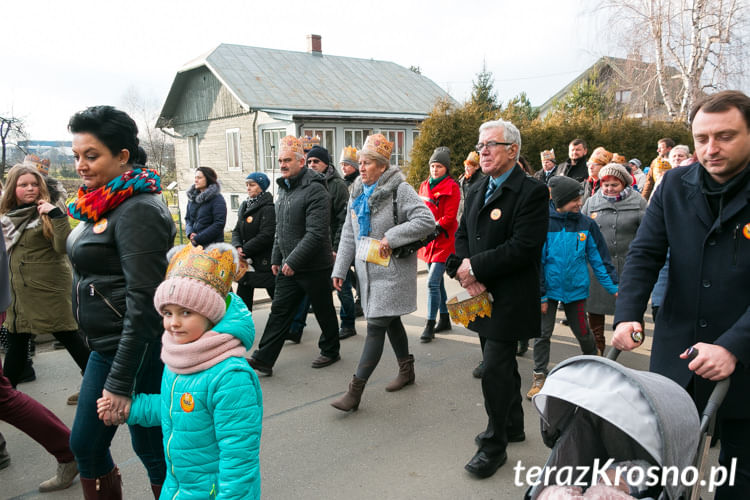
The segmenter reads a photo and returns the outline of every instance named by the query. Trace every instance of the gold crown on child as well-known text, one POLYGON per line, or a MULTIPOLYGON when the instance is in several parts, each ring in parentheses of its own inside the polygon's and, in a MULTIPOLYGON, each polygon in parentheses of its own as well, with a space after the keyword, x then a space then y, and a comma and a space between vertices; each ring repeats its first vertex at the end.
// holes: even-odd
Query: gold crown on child
MULTIPOLYGON (((194 246, 189 244, 173 256, 169 263, 166 274, 166 279, 182 277, 194 279, 207 284, 217 290, 222 296, 226 296, 231 290, 232 282, 240 279, 246 270, 246 266, 240 265, 238 270, 235 260, 235 255, 229 244, 224 248, 213 246, 206 250, 201 246, 194 246)), ((245 263, 244 259, 239 259, 240 264, 245 263)))

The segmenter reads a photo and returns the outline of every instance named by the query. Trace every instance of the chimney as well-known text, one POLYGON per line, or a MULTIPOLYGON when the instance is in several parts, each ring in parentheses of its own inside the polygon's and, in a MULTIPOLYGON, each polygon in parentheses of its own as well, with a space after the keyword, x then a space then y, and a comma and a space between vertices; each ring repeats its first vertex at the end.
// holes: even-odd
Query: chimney
POLYGON ((322 56, 322 49, 321 36, 319 35, 311 34, 307 36, 307 44, 308 48, 307 50, 310 54, 322 56))

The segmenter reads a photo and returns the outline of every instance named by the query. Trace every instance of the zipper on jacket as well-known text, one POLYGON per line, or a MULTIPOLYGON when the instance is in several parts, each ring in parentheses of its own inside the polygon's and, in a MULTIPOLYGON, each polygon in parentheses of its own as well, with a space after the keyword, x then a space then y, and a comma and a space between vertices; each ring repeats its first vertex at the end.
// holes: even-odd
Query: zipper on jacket
POLYGON ((118 318, 122 318, 123 316, 105 296, 100 292, 96 289, 94 284, 90 282, 89 286, 90 292, 89 290, 89 295, 93 297, 93 296, 98 295, 105 303, 118 317, 118 318))
MULTIPOLYGON (((174 420, 172 416, 174 405, 174 391, 176 384, 179 375, 176 375, 171 387, 170 396, 170 400, 169 417, 172 422, 172 430, 166 445, 166 453, 170 463, 170 468, 173 476, 176 477, 175 474, 173 461, 171 458, 171 441, 174 435, 174 420)), ((178 493, 179 491, 179 484, 178 486, 178 493)), ((175 498, 177 494, 176 492, 175 498)))
POLYGON ((736 266, 737 264, 737 257, 739 249, 739 241, 740 243, 739 236, 740 224, 738 223, 735 228, 733 234, 734 242, 733 265, 736 266))

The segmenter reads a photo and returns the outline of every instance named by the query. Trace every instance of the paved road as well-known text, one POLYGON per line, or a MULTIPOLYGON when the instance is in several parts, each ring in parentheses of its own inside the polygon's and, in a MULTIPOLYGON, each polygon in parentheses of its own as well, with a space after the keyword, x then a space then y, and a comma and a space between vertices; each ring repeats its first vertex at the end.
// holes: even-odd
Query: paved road
MULTIPOLYGON (((429 345, 418 341, 424 322, 426 303, 425 275, 419 277, 419 310, 403 319, 415 358, 416 384, 396 393, 386 393, 383 388, 397 373, 396 361, 389 346, 366 388, 359 411, 345 415, 328 405, 345 390, 357 363, 364 341, 365 321, 357 321, 358 335, 342 342, 342 360, 328 368, 315 370, 308 365, 317 355, 319 328, 311 315, 301 344, 285 346, 270 378, 261 377, 265 411, 261 455, 263 497, 271 499, 365 499, 446 498, 515 499, 523 497, 524 488, 514 486, 513 464, 543 465, 549 453, 539 437, 539 419, 530 402, 524 401, 527 441, 509 446, 509 462, 488 480, 475 480, 462 468, 475 452, 473 437, 485 427, 486 417, 479 381, 470 375, 480 358, 478 339, 469 331, 455 326, 449 335, 441 335, 429 345)), ((11 426, 0 422, 0 430, 6 437, 12 458, 10 467, 0 472, 0 498, 22 498, 71 499, 83 497, 78 480, 66 491, 40 495, 36 490, 38 483, 52 475, 56 463, 40 446, 11 426)), ((75 408, 64 405, 67 397, 76 390, 81 378, 66 351, 40 352, 34 359, 38 380, 19 387, 51 408, 68 426, 72 424, 75 408)), ((151 497, 145 471, 130 447, 127 427, 122 427, 115 439, 112 452, 123 474, 125 498, 146 499, 151 497)), ((568 328, 558 324, 553 339, 552 358, 555 362, 581 352, 568 328)), ((630 367, 647 368, 648 344, 639 354, 625 353, 619 360, 630 367)), ((529 388, 533 363, 529 352, 519 360, 524 392, 529 388)), ((262 329, 270 309, 262 304, 255 311, 256 324, 262 329)), ((456 283, 448 279, 449 296, 459 290, 456 283)))

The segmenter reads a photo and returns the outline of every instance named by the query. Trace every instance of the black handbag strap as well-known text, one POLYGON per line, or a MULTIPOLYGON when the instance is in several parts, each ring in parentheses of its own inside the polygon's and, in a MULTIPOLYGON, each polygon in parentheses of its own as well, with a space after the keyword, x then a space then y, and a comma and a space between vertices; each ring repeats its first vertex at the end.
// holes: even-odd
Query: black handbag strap
POLYGON ((399 183, 392 191, 392 202, 393 216, 393 220, 394 226, 395 226, 399 225, 398 218, 397 195, 397 190, 400 185, 399 183))

